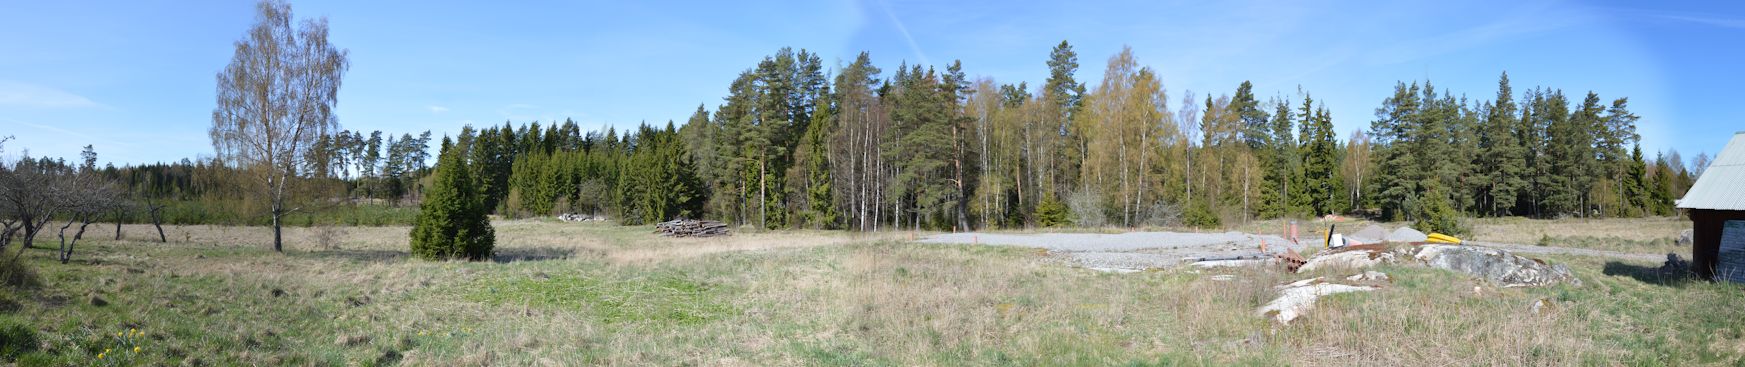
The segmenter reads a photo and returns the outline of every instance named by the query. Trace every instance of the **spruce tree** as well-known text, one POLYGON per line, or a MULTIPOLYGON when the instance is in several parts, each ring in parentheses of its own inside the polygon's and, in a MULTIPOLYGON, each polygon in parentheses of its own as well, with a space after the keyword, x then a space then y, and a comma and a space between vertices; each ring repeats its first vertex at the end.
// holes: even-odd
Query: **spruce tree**
POLYGON ((1636 144, 1639 138, 1635 131, 1635 125, 1639 117, 1628 110, 1628 98, 1619 98, 1614 100, 1610 108, 1608 108, 1595 143, 1599 153, 1604 173, 1614 185, 1615 207, 1610 211, 1620 216, 1630 216, 1636 206, 1630 202, 1631 182, 1640 178, 1633 179, 1631 175, 1637 163, 1633 154, 1628 156, 1624 147, 1636 144))
POLYGON ((1544 107, 1548 110, 1548 130, 1547 157, 1550 168, 1546 189, 1545 210, 1550 215, 1585 215, 1586 195, 1591 187, 1595 157, 1592 144, 1594 128, 1599 123, 1598 114, 1600 110, 1597 95, 1589 93, 1581 107, 1571 116, 1561 91, 1554 91, 1545 101, 1544 107))
POLYGON ((459 150, 454 150, 442 155, 437 162, 432 184, 426 193, 410 234, 410 247, 413 255, 428 260, 463 259, 472 260, 485 260, 491 258, 495 238, 480 194, 459 150))
POLYGON ((1631 158, 1624 182, 1624 193, 1626 197, 1626 216, 1648 216, 1648 204, 1651 199, 1648 194, 1647 169, 1639 143, 1632 146, 1631 158))
POLYGON ((1402 220, 1412 214, 1419 187, 1427 176, 1418 162, 1432 158, 1421 157, 1417 145, 1421 144, 1417 130, 1421 129, 1419 111, 1420 107, 1419 86, 1415 83, 1408 85, 1402 82, 1396 84, 1393 96, 1385 99, 1381 107, 1376 110, 1377 120, 1372 122, 1370 135, 1373 139, 1376 163, 1375 176, 1370 182, 1374 187, 1367 191, 1373 192, 1380 207, 1382 220, 1402 220))
POLYGON ((1303 192, 1308 204, 1308 209, 1318 216, 1338 212, 1344 200, 1341 200, 1340 180, 1337 175, 1339 147, 1335 137, 1330 112, 1324 107, 1311 111, 1311 98, 1305 97, 1302 111, 1304 118, 1302 151, 1304 184, 1303 192))
POLYGON ((815 228, 836 228, 839 221, 839 215, 835 205, 830 166, 828 140, 832 134, 830 126, 835 120, 828 99, 820 98, 805 134, 801 145, 797 150, 796 159, 804 163, 800 166, 805 172, 796 179, 805 179, 803 188, 806 203, 805 214, 800 217, 805 226, 815 228))
POLYGON ((1652 175, 1649 199, 1650 199, 1649 207, 1654 214, 1660 216, 1674 215, 1675 181, 1676 174, 1663 153, 1656 160, 1652 175))
POLYGON ((1504 216, 1513 213, 1518 199, 1528 187, 1527 149, 1521 142, 1518 129, 1520 125, 1517 105, 1513 98, 1507 72, 1500 77, 1496 99, 1489 107, 1484 109, 1485 116, 1478 133, 1478 181, 1484 183, 1480 188, 1481 196, 1480 211, 1486 215, 1504 216))

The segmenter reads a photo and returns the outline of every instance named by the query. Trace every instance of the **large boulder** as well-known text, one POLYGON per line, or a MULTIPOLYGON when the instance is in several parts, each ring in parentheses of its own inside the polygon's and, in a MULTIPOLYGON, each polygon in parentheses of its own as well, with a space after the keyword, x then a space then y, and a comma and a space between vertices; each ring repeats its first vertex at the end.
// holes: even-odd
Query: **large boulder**
POLYGON ((1425 245, 1419 247, 1413 257, 1417 260, 1433 267, 1460 272, 1479 277, 1506 287, 1545 286, 1560 283, 1581 284, 1565 265, 1550 265, 1538 260, 1520 256, 1498 249, 1476 246, 1444 245, 1425 245))

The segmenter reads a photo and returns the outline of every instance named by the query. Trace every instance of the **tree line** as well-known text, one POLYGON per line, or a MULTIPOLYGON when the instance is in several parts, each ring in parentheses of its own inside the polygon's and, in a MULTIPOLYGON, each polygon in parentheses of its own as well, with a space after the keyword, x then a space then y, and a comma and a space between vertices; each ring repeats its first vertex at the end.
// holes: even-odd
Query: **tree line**
POLYGON ((1647 160, 1641 153, 1627 97, 1605 101, 1592 92, 1574 104, 1558 89, 1536 88, 1517 94, 1503 73, 1494 100, 1473 101, 1425 81, 1396 84, 1368 127, 1339 140, 1330 111, 1306 90, 1261 99, 1247 81, 1227 95, 1170 94, 1154 69, 1141 65, 1127 48, 1107 60, 1103 79, 1092 85, 1074 80, 1079 59, 1066 41, 1048 54, 1049 78, 1038 88, 967 77, 959 61, 942 68, 902 64, 887 76, 865 53, 827 74, 818 54, 784 48, 746 69, 728 85, 728 95, 712 112, 702 104, 682 126, 647 127, 619 136, 615 130, 581 132, 571 121, 542 128, 538 123, 463 130, 456 145, 463 150, 489 210, 515 217, 569 212, 604 213, 633 224, 683 217, 708 217, 761 228, 932 229, 1009 228, 1074 224, 1087 226, 1218 225, 1232 221, 1354 213, 1390 220, 1416 221, 1427 229, 1460 233, 1458 216, 1619 217, 1674 214, 1672 203, 1701 173, 1685 169, 1675 151, 1647 160))

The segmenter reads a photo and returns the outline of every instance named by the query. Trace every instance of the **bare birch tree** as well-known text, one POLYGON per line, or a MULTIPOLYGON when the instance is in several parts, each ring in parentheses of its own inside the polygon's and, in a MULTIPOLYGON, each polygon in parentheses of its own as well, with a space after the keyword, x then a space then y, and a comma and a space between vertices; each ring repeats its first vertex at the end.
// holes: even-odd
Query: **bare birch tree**
POLYGON ((274 232, 273 249, 282 252, 282 216, 299 208, 287 208, 288 199, 305 173, 300 171, 318 138, 340 128, 334 110, 342 77, 348 66, 347 52, 328 43, 328 26, 325 18, 307 19, 294 28, 290 5, 279 1, 268 0, 259 3, 256 21, 244 38, 235 44, 235 53, 229 65, 217 75, 217 105, 213 112, 213 125, 209 133, 219 160, 247 172, 253 186, 268 202, 274 232))

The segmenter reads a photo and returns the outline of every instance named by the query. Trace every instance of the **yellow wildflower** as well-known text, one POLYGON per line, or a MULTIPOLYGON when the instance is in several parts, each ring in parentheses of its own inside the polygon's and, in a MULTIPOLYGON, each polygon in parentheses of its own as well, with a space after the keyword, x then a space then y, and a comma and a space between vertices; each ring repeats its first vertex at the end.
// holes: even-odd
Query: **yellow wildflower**
POLYGON ((133 352, 135 353, 139 353, 141 350, 142 349, 138 346, 136 346, 133 348, 133 352))
POLYGON ((104 353, 100 353, 97 355, 97 359, 103 359, 105 355, 104 353))

